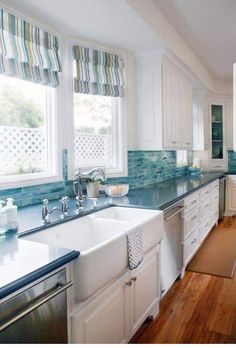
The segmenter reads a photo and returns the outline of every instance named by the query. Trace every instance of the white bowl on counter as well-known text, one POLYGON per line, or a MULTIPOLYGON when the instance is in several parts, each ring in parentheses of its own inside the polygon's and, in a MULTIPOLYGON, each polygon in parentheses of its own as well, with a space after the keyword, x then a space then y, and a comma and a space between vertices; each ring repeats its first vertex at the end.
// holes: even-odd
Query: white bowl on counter
POLYGON ((129 190, 129 185, 127 184, 108 184, 110 185, 106 185, 105 189, 105 193, 110 197, 116 198, 123 197, 128 194, 129 190))

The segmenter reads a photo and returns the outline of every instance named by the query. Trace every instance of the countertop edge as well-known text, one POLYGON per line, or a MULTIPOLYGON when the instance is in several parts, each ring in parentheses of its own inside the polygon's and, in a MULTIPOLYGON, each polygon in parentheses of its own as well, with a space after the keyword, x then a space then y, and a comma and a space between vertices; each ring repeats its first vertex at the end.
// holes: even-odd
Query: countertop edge
POLYGON ((60 257, 49 263, 22 277, 0 288, 0 299, 2 299, 7 296, 20 289, 34 281, 40 278, 58 268, 75 259, 80 255, 79 251, 70 251, 65 255, 60 257))
POLYGON ((171 201, 160 206, 159 207, 160 210, 166 209, 166 208, 175 203, 183 199, 189 195, 190 195, 201 188, 208 185, 209 184, 214 181, 218 179, 219 179, 225 175, 225 173, 221 173, 223 174, 219 174, 218 177, 210 179, 205 183, 201 184, 195 188, 179 196, 171 201))

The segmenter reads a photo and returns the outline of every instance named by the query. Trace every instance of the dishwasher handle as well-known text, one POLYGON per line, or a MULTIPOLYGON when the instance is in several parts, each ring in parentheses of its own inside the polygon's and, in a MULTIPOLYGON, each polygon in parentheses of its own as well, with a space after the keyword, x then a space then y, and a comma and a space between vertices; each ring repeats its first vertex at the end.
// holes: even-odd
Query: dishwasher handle
POLYGON ((171 220, 173 218, 181 212, 183 211, 184 207, 182 206, 177 206, 171 209, 166 211, 166 213, 164 210, 164 220, 167 221, 171 220))
POLYGON ((43 297, 17 315, 13 318, 7 321, 7 322, 0 326, 0 332, 2 331, 17 321, 37 308, 53 298, 73 285, 73 284, 71 281, 66 284, 62 284, 58 283, 55 290, 43 297))

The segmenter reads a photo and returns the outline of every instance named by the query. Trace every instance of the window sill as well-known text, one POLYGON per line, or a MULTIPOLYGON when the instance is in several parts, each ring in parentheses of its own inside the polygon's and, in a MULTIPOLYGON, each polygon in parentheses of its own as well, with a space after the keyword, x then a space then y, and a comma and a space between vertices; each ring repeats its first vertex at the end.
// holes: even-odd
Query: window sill
POLYGON ((52 176, 44 174, 38 175, 40 174, 38 174, 33 177, 34 174, 30 175, 31 178, 27 177, 29 176, 23 175, 20 179, 19 177, 0 179, 0 190, 5 190, 15 188, 19 188, 29 186, 39 185, 51 183, 59 181, 64 181, 64 179, 60 176, 56 175, 52 176))

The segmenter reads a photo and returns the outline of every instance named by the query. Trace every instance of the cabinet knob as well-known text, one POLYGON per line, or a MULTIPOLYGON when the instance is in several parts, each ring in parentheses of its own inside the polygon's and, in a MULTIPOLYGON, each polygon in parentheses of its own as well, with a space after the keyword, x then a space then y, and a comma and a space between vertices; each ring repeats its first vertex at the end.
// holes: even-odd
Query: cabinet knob
POLYGON ((135 282, 137 279, 136 275, 135 277, 132 277, 131 280, 135 282))
POLYGON ((130 279, 130 280, 126 282, 126 286, 131 286, 132 284, 132 279, 130 279))

